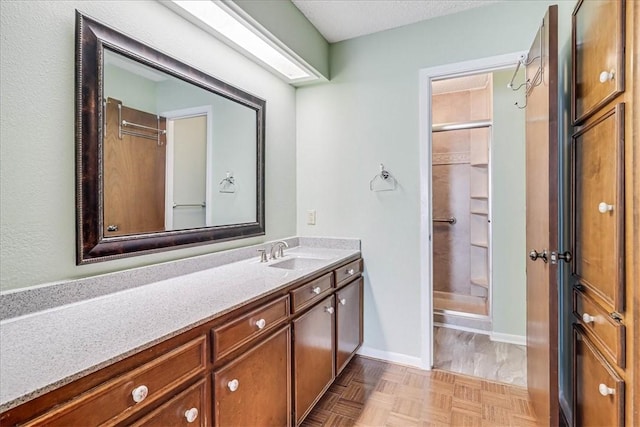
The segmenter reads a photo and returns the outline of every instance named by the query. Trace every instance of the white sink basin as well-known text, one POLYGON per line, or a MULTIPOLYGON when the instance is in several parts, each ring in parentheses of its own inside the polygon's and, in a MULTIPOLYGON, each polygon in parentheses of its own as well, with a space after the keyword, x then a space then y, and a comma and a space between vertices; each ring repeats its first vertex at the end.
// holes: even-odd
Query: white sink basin
POLYGON ((316 258, 299 257, 295 257, 274 263, 268 266, 270 267, 283 269, 290 270, 303 270, 317 268, 322 266, 326 264, 328 260, 316 258))

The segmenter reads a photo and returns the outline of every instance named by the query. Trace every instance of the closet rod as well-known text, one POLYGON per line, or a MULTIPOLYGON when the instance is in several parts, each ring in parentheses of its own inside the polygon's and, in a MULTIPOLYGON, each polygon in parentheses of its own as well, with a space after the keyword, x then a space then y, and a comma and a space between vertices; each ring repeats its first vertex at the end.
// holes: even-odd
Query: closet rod
POLYGON ((432 125, 432 132, 440 132, 458 130, 471 129, 488 127, 492 127, 492 121, 488 120, 479 120, 475 121, 456 123, 452 123, 436 124, 432 125))

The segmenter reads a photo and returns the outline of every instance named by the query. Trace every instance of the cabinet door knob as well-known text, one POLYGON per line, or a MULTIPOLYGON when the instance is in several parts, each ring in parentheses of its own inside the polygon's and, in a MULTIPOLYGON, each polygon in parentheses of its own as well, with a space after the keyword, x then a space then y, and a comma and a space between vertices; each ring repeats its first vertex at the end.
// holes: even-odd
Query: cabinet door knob
POLYGON ((598 211, 603 214, 613 211, 614 207, 613 205, 608 204, 604 202, 600 202, 598 206, 598 211))
POLYGON ((608 81, 612 81, 614 78, 615 74, 613 70, 609 71, 602 71, 599 76, 599 79, 600 83, 605 83, 608 81))
POLYGON ((193 422, 197 419, 198 415, 198 409, 194 407, 186 411, 184 415, 188 423, 192 423, 193 422))
POLYGON ((599 392, 602 396, 613 395, 615 394, 615 389, 611 388, 606 385, 601 383, 598 388, 599 392))
POLYGON ((137 387, 132 391, 132 395, 134 402, 138 403, 143 401, 148 395, 148 387, 144 385, 141 385, 137 387))
POLYGON ((348 275, 353 275, 355 272, 356 271, 352 268, 351 268, 346 271, 348 275))
POLYGON ((229 381, 227 385, 229 389, 231 392, 235 392, 238 389, 239 385, 239 381, 236 379, 232 379, 234 380, 229 381))
POLYGON ((108 225, 107 230, 109 232, 114 232, 118 231, 118 225, 113 224, 109 224, 111 225, 108 225))
POLYGON ((330 313, 328 314, 333 314, 334 312, 334 308, 331 306, 327 306, 329 307, 325 307, 325 312, 330 313))
POLYGON ((594 322, 596 319, 596 317, 592 316, 587 313, 584 313, 582 316, 583 321, 588 324, 594 322))
POLYGON ((339 298, 339 303, 344 306, 345 304, 346 306, 346 298, 341 298, 340 300, 339 298))
POLYGON ((321 288, 319 287, 315 287, 312 289, 312 293, 316 294, 316 295, 320 294, 321 290, 321 288))
POLYGON ((262 329, 266 326, 266 322, 265 319, 262 318, 258 320, 255 323, 258 329, 262 329))

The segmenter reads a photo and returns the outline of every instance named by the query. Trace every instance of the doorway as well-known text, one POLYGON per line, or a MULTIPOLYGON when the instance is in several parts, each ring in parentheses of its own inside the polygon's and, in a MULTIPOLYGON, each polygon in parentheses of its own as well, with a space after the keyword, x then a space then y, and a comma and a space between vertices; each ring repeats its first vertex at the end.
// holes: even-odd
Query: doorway
MULTIPOLYGON (((525 97, 507 87, 521 53, 423 70, 421 74, 421 137, 423 142, 422 169, 422 224, 421 242, 424 264, 422 268, 423 312, 426 329, 423 359, 426 368, 440 368, 521 385, 526 384, 526 275, 522 254, 525 250, 524 169, 518 162, 524 163, 524 113, 513 104, 525 97), (513 128, 513 119, 494 121, 494 105, 500 117, 505 109, 519 115, 520 128, 513 128), (517 143, 519 151, 515 157, 512 151, 517 143)), ((525 78, 521 72, 516 77, 516 83, 525 78)))
POLYGON ((165 112, 161 113, 167 119, 167 149, 165 199, 165 230, 198 228, 213 225, 212 214, 212 163, 211 158, 213 153, 212 111, 211 106, 205 106, 165 112))

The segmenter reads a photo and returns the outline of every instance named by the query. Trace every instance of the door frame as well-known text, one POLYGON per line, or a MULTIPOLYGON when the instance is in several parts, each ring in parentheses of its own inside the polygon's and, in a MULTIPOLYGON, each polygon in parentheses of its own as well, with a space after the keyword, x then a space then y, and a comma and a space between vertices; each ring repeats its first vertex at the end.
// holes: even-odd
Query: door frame
POLYGON ((165 117, 167 121, 166 177, 165 190, 165 229, 174 229, 168 226, 173 224, 173 177, 174 155, 173 124, 174 120, 184 119, 201 116, 206 116, 206 170, 205 174, 206 178, 205 191, 205 220, 206 226, 212 226, 212 199, 211 190, 213 183, 213 172, 212 168, 213 160, 213 109, 211 105, 203 105, 189 108, 169 111, 160 113, 160 116, 165 117))
MULTIPOLYGON (((420 204, 420 229, 419 233, 420 257, 420 284, 421 296, 420 300, 421 324, 424 328, 420 336, 421 346, 421 369, 431 370, 433 366, 433 275, 432 267, 433 249, 431 238, 432 234, 432 187, 431 183, 432 169, 432 104, 432 81, 446 78, 461 77, 467 75, 500 70, 514 67, 528 51, 520 51, 501 55, 421 69, 419 71, 419 142, 420 204)), ((489 305, 493 311, 493 304, 489 305)))

